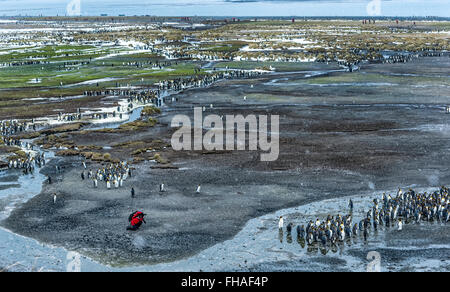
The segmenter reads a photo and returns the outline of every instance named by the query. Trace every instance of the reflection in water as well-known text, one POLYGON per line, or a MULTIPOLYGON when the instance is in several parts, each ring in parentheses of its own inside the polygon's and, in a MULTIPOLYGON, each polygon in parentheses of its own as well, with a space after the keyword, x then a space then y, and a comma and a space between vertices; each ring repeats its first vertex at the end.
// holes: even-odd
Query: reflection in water
MULTIPOLYGON (((329 241, 325 242, 314 241, 310 243, 307 243, 304 238, 297 234, 297 243, 303 250, 306 246, 306 252, 309 254, 316 254, 319 250, 322 255, 327 255, 330 251, 334 253, 338 253, 338 251, 341 256, 344 252, 346 247, 352 247, 353 245, 357 245, 359 241, 357 236, 354 235, 350 237, 347 237, 344 241, 332 242, 329 241)), ((286 237, 286 242, 291 245, 292 242, 292 234, 289 232, 286 237)), ((283 231, 279 230, 279 237, 281 244, 283 241, 283 231)), ((378 232, 373 232, 376 237, 378 236, 378 232)), ((367 240, 365 240, 363 245, 367 245, 367 240)))
POLYGON ((338 248, 337 245, 331 245, 331 250, 333 253, 337 253, 338 252, 338 248))
POLYGON ((310 255, 317 254, 318 250, 318 248, 316 244, 311 244, 313 245, 308 245, 307 250, 307 254, 312 254, 310 255))
POLYGON ((291 232, 288 232, 287 234, 287 238, 286 239, 288 244, 291 244, 292 242, 292 236, 291 232))
POLYGON ((281 244, 283 241, 283 230, 281 229, 279 229, 279 238, 281 244))
POLYGON ((350 247, 352 246, 352 239, 349 237, 348 236, 345 240, 346 244, 350 247))
POLYGON ((299 245, 303 248, 305 248, 305 240, 298 235, 297 237, 297 241, 299 245))
POLYGON ((341 242, 338 244, 338 248, 339 254, 340 255, 342 256, 344 253, 344 248, 345 246, 343 242, 341 242))

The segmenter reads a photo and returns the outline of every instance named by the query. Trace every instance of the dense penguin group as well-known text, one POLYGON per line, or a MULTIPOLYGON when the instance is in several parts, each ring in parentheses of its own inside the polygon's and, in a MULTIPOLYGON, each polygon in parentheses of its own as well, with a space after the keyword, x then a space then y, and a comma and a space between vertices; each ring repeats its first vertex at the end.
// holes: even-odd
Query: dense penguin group
MULTIPOLYGON (((334 245, 347 239, 361 235, 367 240, 371 232, 383 227, 388 228, 396 227, 400 232, 405 224, 419 224, 422 222, 436 222, 445 223, 450 221, 450 202, 449 189, 443 186, 439 190, 432 193, 420 193, 410 189, 404 193, 400 188, 394 198, 390 195, 383 194, 381 200, 374 199, 371 209, 367 211, 364 218, 355 224, 353 221, 353 200, 349 202, 350 213, 344 216, 338 215, 334 216, 328 215, 324 221, 317 219, 315 222, 311 221, 305 226, 299 224, 296 228, 298 239, 305 240, 308 245, 316 243, 320 243, 324 245, 334 245)), ((287 234, 291 234, 294 227, 294 223, 289 223, 286 227, 287 234)), ((282 231, 284 227, 284 218, 280 216, 279 223, 279 230, 282 231)))

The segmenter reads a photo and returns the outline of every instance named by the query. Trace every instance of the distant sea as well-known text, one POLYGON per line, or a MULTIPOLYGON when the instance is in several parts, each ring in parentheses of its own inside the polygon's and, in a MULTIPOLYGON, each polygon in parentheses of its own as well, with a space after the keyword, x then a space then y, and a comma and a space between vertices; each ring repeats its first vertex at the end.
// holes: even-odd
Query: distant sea
MULTIPOLYGON (((164 16, 234 16, 238 17, 247 16, 360 16, 368 16, 367 5, 372 0, 244 0, 141 0, 137 1, 127 0, 80 0, 81 4, 81 15, 88 16, 98 16, 104 14, 111 16, 124 15, 128 16, 141 15, 164 16)), ((380 16, 395 16, 399 17, 426 16, 450 17, 450 0, 380 0, 380 16)), ((0 16, 63 16, 67 14, 66 6, 72 0, 0 0, 0 16)))

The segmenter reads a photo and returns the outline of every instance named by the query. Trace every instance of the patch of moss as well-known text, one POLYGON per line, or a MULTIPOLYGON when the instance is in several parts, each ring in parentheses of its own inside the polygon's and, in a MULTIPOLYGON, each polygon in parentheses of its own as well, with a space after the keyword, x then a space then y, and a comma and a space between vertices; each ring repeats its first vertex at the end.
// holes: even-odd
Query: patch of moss
POLYGON ((139 130, 143 128, 151 127, 155 126, 158 121, 157 119, 151 117, 146 120, 139 120, 132 122, 126 123, 119 126, 118 131, 135 131, 139 130))
POLYGON ((67 148, 71 149, 75 148, 75 143, 72 141, 67 140, 57 135, 53 134, 51 134, 35 141, 35 143, 39 145, 43 145, 44 150, 45 149, 49 149, 54 147, 57 148, 67 148))
POLYGON ((124 142, 118 143, 112 145, 113 148, 127 148, 143 146, 146 143, 143 141, 128 141, 124 142))
POLYGON ((145 159, 141 157, 134 157, 133 159, 133 163, 136 164, 144 161, 145 159))
POLYGON ((47 134, 47 135, 60 133, 76 131, 80 130, 85 124, 86 123, 72 123, 63 125, 53 128, 52 128, 41 131, 41 134, 47 134))
POLYGON ((150 116, 154 115, 162 113, 160 112, 162 111, 158 108, 154 106, 147 106, 143 108, 141 114, 143 116, 150 116))
POLYGON ((41 136, 41 133, 39 132, 29 132, 31 133, 26 133, 15 136, 13 137, 16 139, 22 140, 27 139, 33 139, 37 138, 41 136))
POLYGON ((78 156, 80 153, 80 151, 71 149, 66 149, 68 150, 62 150, 57 152, 56 155, 59 156, 78 156))
POLYGON ((20 149, 16 149, 18 150, 14 150, 13 153, 18 157, 21 159, 25 159, 27 158, 27 154, 22 150, 20 149))
POLYGON ((104 149, 100 146, 94 145, 82 145, 77 147, 81 151, 88 151, 96 150, 100 150, 104 149))
POLYGON ((159 153, 156 153, 152 158, 152 160, 156 160, 159 164, 166 164, 170 162, 168 160, 163 158, 159 153))
POLYGON ((81 152, 80 155, 87 159, 91 159, 94 153, 92 152, 81 152))
POLYGON ((99 161, 104 161, 104 155, 101 153, 96 152, 92 152, 92 154, 90 158, 92 161, 96 161, 101 162, 99 161))
POLYGON ((151 150, 151 148, 142 148, 134 150, 131 154, 133 156, 139 155, 146 152, 147 150, 151 150))

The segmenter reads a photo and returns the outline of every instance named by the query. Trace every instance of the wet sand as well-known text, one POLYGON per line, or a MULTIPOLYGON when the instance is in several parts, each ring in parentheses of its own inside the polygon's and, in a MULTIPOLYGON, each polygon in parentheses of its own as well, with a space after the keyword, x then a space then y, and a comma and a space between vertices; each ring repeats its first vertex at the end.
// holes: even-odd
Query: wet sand
MULTIPOLYGON (((103 185, 94 190, 90 182, 81 182, 81 158, 67 157, 55 159, 43 169, 43 173, 50 174, 55 182, 51 185, 44 185, 42 192, 18 208, 3 222, 3 226, 17 233, 85 254, 101 262, 117 266, 161 263, 187 258, 235 236, 249 220, 275 211, 326 199, 386 190, 394 190, 398 187, 437 187, 442 184, 448 184, 450 173, 445 163, 449 158, 450 132, 447 127, 450 117, 444 111, 450 89, 427 80, 423 81, 406 75, 393 86, 376 86, 365 83, 336 86, 315 86, 305 82, 315 79, 301 73, 283 74, 280 86, 279 75, 267 76, 255 79, 222 81, 207 89, 190 90, 178 95, 178 102, 169 106, 158 119, 161 124, 132 136, 109 134, 98 136, 95 142, 104 146, 132 139, 160 139, 169 144, 171 131, 167 126, 174 114, 183 113, 192 115, 192 106, 215 106, 204 114, 280 114, 280 156, 277 162, 260 162, 259 152, 239 151, 217 154, 194 152, 177 152, 167 149, 161 152, 177 169, 153 169, 156 163, 148 162, 134 165, 133 177, 125 182, 124 188, 108 191, 103 185), (128 214, 135 209, 143 210, 148 214, 147 223, 136 234, 125 231, 128 214), (65 166, 61 175, 54 174, 54 163, 65 166), (164 181, 168 190, 161 195, 158 187, 164 181), (129 198, 132 185, 136 189, 137 199, 129 198), (194 193, 197 184, 203 185, 201 194, 194 193), (58 193, 57 203, 53 205, 52 196, 54 192, 58 193)), ((401 65, 371 65, 354 74, 365 74, 375 72, 442 76, 442 70, 450 64, 449 57, 437 58, 424 58, 401 65)), ((298 267, 271 261, 253 266, 255 270, 302 270, 298 267)), ((129 159, 126 153, 116 153, 108 150, 122 159, 129 159)), ((435 242, 440 242, 445 234, 437 232, 435 242)), ((71 137, 81 144, 86 138, 71 137)), ((350 73, 330 73, 337 76, 350 73)))

